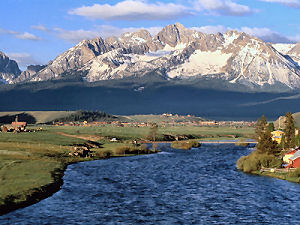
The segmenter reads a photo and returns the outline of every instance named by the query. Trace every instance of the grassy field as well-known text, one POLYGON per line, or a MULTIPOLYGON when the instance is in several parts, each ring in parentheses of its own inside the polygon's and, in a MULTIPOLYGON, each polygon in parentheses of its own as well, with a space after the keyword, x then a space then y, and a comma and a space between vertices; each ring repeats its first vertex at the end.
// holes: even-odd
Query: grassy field
MULTIPOLYGON (((36 132, 16 133, 0 133, 0 215, 11 210, 34 203, 56 191, 59 190, 62 180, 63 171, 68 164, 81 161, 92 160, 91 158, 77 158, 68 154, 73 151, 73 144, 83 144, 90 140, 100 143, 101 147, 90 149, 96 154, 94 159, 98 159, 116 156, 123 156, 137 154, 132 144, 132 140, 138 140, 145 141, 150 130, 150 127, 117 127, 112 125, 108 125, 101 127, 52 126, 46 125, 40 126, 36 125, 27 128, 32 131, 40 129, 36 132), (109 142, 112 137, 118 138, 119 142, 109 142)), ((167 127, 160 127, 157 135, 161 138, 165 134, 179 135, 188 134, 198 137, 212 137, 224 139, 227 135, 250 136, 254 133, 252 128, 243 128, 239 129, 231 128, 215 128, 171 126, 167 127)))
MULTIPOLYGON (((69 134, 75 134, 89 136, 87 135, 92 135, 99 138, 99 141, 105 137, 116 137, 123 140, 142 139, 146 139, 149 133, 150 129, 149 127, 117 127, 113 125, 100 126, 102 127, 95 126, 87 127, 65 126, 61 127, 51 126, 43 126, 43 130, 44 129, 53 133, 60 131, 69 134)), ((210 139, 214 138, 225 139, 236 137, 242 137, 249 138, 253 137, 254 132, 254 128, 248 127, 241 128, 227 127, 207 127, 185 126, 168 126, 164 127, 159 127, 158 134, 158 140, 162 140, 164 134, 173 135, 192 135, 197 138, 206 139, 210 139)))

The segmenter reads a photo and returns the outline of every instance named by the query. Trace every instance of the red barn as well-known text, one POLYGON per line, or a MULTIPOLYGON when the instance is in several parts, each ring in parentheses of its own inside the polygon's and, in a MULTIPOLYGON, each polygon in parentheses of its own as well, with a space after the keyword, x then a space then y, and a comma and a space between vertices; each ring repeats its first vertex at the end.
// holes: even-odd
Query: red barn
POLYGON ((14 130, 19 130, 24 131, 26 130, 27 122, 20 122, 18 121, 18 117, 17 115, 15 121, 11 123, 11 127, 12 126, 14 130))
POLYGON ((300 166, 300 151, 298 150, 294 155, 293 157, 289 158, 289 163, 288 167, 291 168, 299 168, 300 166))

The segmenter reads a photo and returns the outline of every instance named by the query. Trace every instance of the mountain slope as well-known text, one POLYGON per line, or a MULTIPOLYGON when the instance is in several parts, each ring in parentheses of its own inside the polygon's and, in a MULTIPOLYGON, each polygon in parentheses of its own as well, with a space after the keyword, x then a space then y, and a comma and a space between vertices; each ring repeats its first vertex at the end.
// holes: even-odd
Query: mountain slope
MULTIPOLYGON (((244 92, 243 88, 239 91, 221 90, 217 87, 216 89, 212 89, 212 84, 209 79, 200 89, 199 86, 206 81, 202 80, 198 83, 192 81, 189 83, 185 80, 176 80, 167 81, 158 79, 152 82, 135 82, 139 79, 117 80, 108 80, 94 83, 82 82, 49 81, 45 82, 38 82, 6 86, 0 89, 0 111, 24 111, 56 110, 60 111, 65 110, 99 110, 118 115, 147 114, 161 114, 166 112, 177 113, 183 115, 190 114, 213 119, 222 119, 235 120, 244 119, 255 120, 263 114, 269 119, 274 119, 288 111, 294 112, 299 110, 300 105, 299 94, 293 93, 275 93, 253 92, 244 92)), ((234 83, 230 89, 235 89, 234 83)))
POLYGON ((10 60, 4 53, 0 51, 0 83, 13 83, 14 80, 21 72, 19 68, 17 63, 13 60, 10 60))
POLYGON ((298 68, 300 68, 300 42, 298 43, 289 51, 288 52, 287 54, 297 63, 298 68))

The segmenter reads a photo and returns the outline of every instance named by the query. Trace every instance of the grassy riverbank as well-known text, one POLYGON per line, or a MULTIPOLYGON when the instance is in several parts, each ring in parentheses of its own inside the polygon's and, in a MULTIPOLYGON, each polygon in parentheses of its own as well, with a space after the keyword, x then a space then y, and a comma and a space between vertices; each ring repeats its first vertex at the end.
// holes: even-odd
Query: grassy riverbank
POLYGON ((256 171, 250 172, 253 174, 262 176, 266 176, 279 179, 286 180, 290 182, 299 183, 300 183, 300 169, 296 169, 298 170, 284 171, 273 171, 275 172, 267 171, 256 171))
POLYGON ((269 154, 261 153, 256 150, 247 156, 243 156, 238 160, 236 164, 238 169, 246 173, 264 176, 267 176, 280 179, 286 180, 292 182, 300 183, 300 169, 294 169, 288 170, 281 168, 283 162, 282 161, 280 157, 274 156, 269 154))

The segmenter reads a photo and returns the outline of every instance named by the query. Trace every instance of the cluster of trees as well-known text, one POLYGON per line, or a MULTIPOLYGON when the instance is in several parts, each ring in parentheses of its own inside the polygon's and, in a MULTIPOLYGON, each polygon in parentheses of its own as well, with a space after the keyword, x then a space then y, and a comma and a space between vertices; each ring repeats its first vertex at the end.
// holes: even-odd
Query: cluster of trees
POLYGON ((53 121, 54 122, 81 122, 85 121, 89 122, 98 121, 109 121, 115 118, 117 118, 113 116, 104 112, 98 111, 76 111, 76 112, 66 117, 60 118, 53 121))
POLYGON ((296 137, 295 132, 296 128, 295 126, 295 122, 291 112, 287 112, 285 116, 284 127, 283 132, 284 130, 284 134, 282 137, 280 145, 275 141, 272 140, 272 136, 271 132, 275 130, 274 124, 272 123, 268 123, 266 117, 262 115, 262 118, 258 119, 255 132, 256 136, 256 140, 258 141, 257 148, 259 152, 271 154, 277 156, 281 151, 285 149, 294 148, 295 146, 300 144, 298 140, 299 138, 299 133, 296 137))
POLYGON ((256 146, 256 150, 249 155, 241 157, 237 162, 237 167, 245 172, 251 172, 260 170, 262 167, 271 168, 280 168, 282 164, 281 156, 282 150, 292 148, 300 144, 300 135, 295 136, 295 122, 292 115, 289 111, 285 116, 284 129, 284 134, 281 140, 281 142, 279 145, 274 139, 273 141, 271 132, 275 130, 274 123, 268 123, 265 115, 258 119, 255 131, 255 137, 258 142, 256 146))

